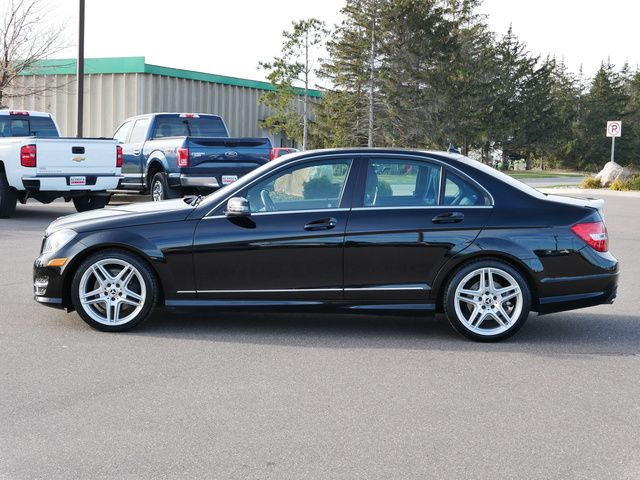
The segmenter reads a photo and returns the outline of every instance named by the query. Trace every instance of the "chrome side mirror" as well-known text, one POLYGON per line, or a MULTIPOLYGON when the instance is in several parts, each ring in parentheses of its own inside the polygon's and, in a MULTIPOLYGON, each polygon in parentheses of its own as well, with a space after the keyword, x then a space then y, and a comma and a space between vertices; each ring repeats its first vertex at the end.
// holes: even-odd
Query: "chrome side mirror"
POLYGON ((233 197, 228 200, 225 212, 224 212, 227 217, 246 217, 251 215, 250 207, 250 203, 246 198, 240 197, 233 197))

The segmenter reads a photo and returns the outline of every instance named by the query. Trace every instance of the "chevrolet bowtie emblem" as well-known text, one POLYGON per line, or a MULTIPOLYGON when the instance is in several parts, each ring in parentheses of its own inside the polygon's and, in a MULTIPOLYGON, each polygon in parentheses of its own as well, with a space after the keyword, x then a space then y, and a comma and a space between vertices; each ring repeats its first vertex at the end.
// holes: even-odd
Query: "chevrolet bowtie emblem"
POLYGON ((84 156, 76 156, 71 159, 75 162, 81 162, 85 160, 87 158, 84 156))

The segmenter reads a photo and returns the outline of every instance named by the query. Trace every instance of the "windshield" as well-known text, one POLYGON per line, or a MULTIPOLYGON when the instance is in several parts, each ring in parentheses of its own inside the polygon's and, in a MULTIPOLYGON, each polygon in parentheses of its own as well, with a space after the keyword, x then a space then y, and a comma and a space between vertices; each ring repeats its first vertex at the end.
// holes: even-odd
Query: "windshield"
POLYGON ((236 182, 229 184, 215 191, 202 199, 201 204, 202 205, 210 209, 216 207, 219 202, 223 200, 232 192, 241 189, 252 181, 266 172, 277 167, 292 158, 293 154, 291 154, 273 161, 271 161, 261 166, 238 179, 236 182))

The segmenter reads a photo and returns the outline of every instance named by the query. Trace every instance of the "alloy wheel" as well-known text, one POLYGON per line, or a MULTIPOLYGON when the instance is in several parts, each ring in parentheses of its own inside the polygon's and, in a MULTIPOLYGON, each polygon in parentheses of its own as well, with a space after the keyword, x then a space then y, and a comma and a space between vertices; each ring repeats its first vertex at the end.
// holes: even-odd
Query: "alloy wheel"
POLYGON ((513 276, 501 269, 493 267, 483 267, 472 271, 459 282, 455 290, 454 305, 456 315, 466 329, 478 335, 487 336, 498 335, 507 331, 514 325, 520 316, 523 306, 523 293, 518 283, 513 276))
POLYGON ((103 325, 114 326, 122 325, 136 318, 144 306, 146 298, 146 286, 140 271, 134 266, 125 260, 113 258, 100 260, 91 265, 83 274, 79 283, 79 297, 82 308, 93 320, 103 325))
POLYGON ((164 200, 164 189, 162 183, 162 182, 158 180, 154 182, 152 190, 152 197, 153 201, 160 201, 164 200))

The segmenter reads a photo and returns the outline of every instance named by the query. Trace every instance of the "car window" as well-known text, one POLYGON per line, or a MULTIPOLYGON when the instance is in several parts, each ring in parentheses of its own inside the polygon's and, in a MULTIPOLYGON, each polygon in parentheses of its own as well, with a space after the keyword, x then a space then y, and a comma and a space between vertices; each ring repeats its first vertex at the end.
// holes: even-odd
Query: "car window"
POLYGON ((58 132, 52 118, 48 117, 32 116, 0 116, 0 136, 5 137, 29 136, 48 137, 58 137, 58 132))
POLYGON ((469 182, 463 179, 458 175, 448 170, 445 175, 446 176, 443 200, 443 205, 454 206, 480 206, 485 205, 485 199, 481 192, 473 185, 469 182))
POLYGON ((128 122, 126 122, 122 125, 120 127, 115 133, 113 137, 115 139, 120 143, 126 143, 129 133, 133 124, 132 120, 128 122))
POLYGON ((228 133, 224 124, 221 118, 216 116, 186 117, 174 116, 172 117, 157 117, 154 134, 154 138, 161 138, 179 136, 208 137, 227 137, 228 133))
POLYGON ((407 206, 432 206, 437 205, 438 201, 440 178, 440 166, 428 162, 390 159, 369 160, 366 179, 363 204, 366 207, 407 206))
POLYGON ((129 141, 129 143, 140 143, 144 142, 149 122, 149 119, 145 118, 146 119, 140 119, 136 121, 133 127, 129 141))
POLYGON ((252 212, 309 210, 338 208, 351 162, 350 160, 325 160, 320 162, 292 167, 276 174, 249 188, 245 197, 249 200, 252 212))

